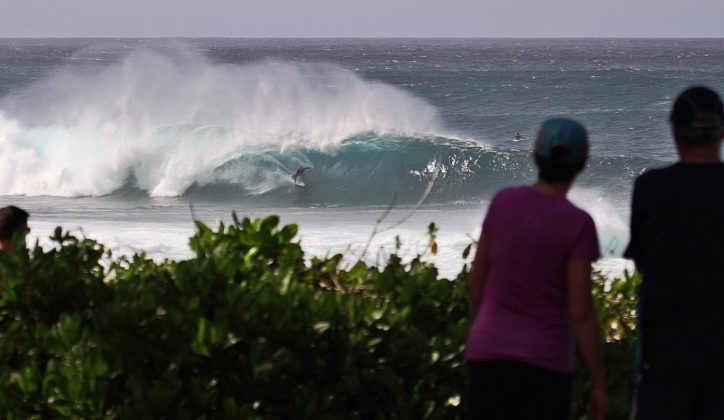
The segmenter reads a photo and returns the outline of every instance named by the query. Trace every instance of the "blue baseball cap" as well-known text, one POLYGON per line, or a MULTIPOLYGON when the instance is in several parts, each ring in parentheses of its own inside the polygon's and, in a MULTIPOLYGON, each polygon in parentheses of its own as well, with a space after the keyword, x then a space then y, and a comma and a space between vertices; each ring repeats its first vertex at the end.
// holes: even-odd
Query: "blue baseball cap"
POLYGON ((584 127, 579 123, 573 120, 565 118, 555 118, 544 121, 538 133, 534 146, 534 153, 543 158, 548 159, 554 162, 569 165, 578 165, 584 163, 587 158, 589 146, 587 133, 584 127))

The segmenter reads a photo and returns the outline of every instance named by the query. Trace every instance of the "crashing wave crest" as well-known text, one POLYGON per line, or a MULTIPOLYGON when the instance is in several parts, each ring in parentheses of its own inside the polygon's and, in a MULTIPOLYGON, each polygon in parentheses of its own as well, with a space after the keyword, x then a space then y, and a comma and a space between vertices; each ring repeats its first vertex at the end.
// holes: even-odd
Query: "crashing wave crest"
MULTIPOLYGON (((3 98, 0 104, 0 194, 78 196, 111 194, 133 178, 136 187, 154 196, 179 196, 192 186, 212 183, 230 162, 252 161, 271 150, 285 157, 285 162, 268 162, 269 171, 260 174, 254 167, 247 169, 247 184, 258 181, 254 189, 260 193, 276 187, 281 174, 304 162, 304 150, 334 155, 346 139, 366 133, 384 137, 424 137, 443 133, 437 110, 422 99, 391 85, 363 79, 353 72, 330 64, 306 64, 268 61, 245 65, 226 65, 209 63, 200 57, 186 54, 171 55, 142 51, 131 53, 121 60, 101 68, 71 68, 57 70, 41 81, 3 98)), ((237 169, 235 174, 243 177, 243 169, 237 169)))

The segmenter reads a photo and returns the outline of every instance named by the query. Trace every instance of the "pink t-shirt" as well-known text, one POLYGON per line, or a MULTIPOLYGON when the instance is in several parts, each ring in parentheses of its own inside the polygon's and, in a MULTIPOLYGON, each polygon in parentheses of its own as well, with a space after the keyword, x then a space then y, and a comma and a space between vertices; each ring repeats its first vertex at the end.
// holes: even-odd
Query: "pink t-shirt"
POLYGON ((490 240, 490 272, 485 284, 483 301, 470 332, 466 352, 468 360, 518 360, 556 371, 572 372, 574 368, 574 350, 568 308, 567 285, 567 263, 574 259, 596 260, 599 256, 599 248, 594 222, 588 213, 576 207, 565 198, 546 195, 530 187, 517 187, 502 190, 493 198, 483 225, 483 232, 490 240))

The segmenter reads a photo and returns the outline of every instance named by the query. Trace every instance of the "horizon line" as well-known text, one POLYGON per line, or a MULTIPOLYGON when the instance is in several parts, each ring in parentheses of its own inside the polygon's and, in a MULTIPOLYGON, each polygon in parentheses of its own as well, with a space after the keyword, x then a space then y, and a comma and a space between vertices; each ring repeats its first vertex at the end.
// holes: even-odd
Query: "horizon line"
POLYGON ((0 36, 0 39, 113 39, 294 39, 329 40, 334 39, 345 40, 376 40, 412 39, 447 40, 471 40, 475 39, 484 40, 601 40, 607 39, 674 40, 699 39, 718 40, 724 40, 724 36, 689 36, 685 37, 677 36, 527 36, 517 36, 513 37, 505 36, 335 36, 212 36, 0 36))

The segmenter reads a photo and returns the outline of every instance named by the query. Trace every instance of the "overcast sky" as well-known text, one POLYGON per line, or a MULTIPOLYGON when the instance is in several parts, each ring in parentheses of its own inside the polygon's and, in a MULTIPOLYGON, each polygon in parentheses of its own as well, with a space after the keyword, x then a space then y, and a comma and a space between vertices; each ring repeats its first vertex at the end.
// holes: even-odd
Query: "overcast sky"
POLYGON ((724 37, 724 0, 0 0, 0 37, 724 37))

